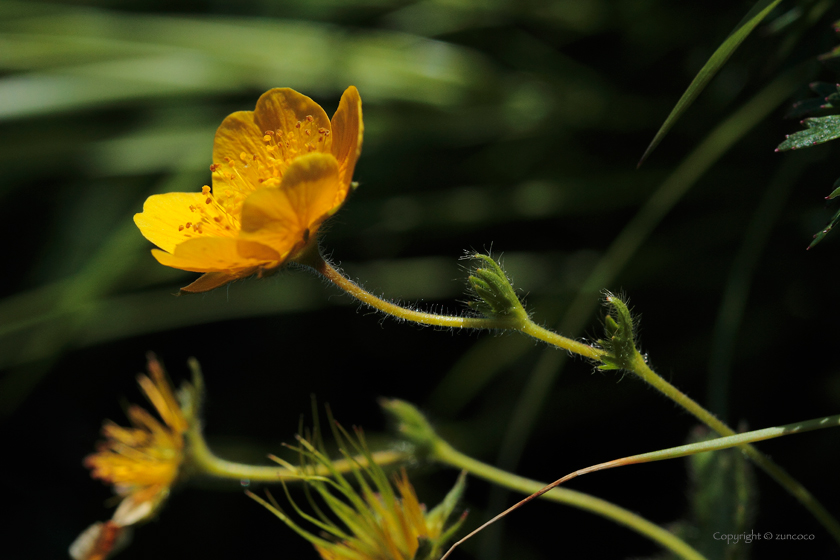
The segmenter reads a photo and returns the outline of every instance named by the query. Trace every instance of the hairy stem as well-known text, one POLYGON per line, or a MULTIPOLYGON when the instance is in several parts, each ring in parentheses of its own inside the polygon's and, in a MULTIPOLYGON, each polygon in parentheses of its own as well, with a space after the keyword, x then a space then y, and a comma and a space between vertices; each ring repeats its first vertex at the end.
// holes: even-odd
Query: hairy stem
POLYGON ((597 361, 604 351, 565 337, 537 325, 529 320, 524 321, 517 317, 467 317, 435 314, 408 309, 374 295, 346 277, 322 258, 313 256, 306 265, 311 267, 343 291, 364 304, 396 318, 425 325, 469 329, 499 329, 516 330, 554 346, 597 361))
MULTIPOLYGON (((187 461, 194 474, 239 481, 266 483, 290 482, 303 479, 298 471, 281 466, 258 466, 239 463, 222 459, 213 454, 202 435, 197 422, 195 421, 187 433, 187 461)), ((371 453, 372 460, 381 466, 405 463, 412 457, 407 453, 395 451, 380 451, 371 453)), ((351 461, 347 459, 336 459, 332 463, 336 471, 343 473, 351 472, 354 466, 368 464, 368 459, 363 456, 357 456, 351 461)), ((323 465, 318 464, 314 472, 308 471, 306 475, 328 476, 332 473, 323 465)))

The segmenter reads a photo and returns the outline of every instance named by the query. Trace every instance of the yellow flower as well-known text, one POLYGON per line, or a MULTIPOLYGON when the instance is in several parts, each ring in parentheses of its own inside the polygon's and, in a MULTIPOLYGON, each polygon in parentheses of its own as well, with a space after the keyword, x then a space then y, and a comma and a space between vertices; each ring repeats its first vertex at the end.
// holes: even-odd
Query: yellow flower
POLYGON ((425 506, 420 503, 404 469, 392 480, 399 492, 399 499, 391 492, 382 492, 375 494, 365 493, 366 508, 353 514, 352 525, 358 529, 337 542, 314 543, 316 549, 324 560, 412 560, 416 558, 437 559, 443 541, 444 522, 438 522, 425 512, 425 506), (421 543, 426 543, 426 549, 418 557, 417 552, 421 543))
MULTIPOLYGON (((430 512, 420 503, 404 469, 391 481, 375 462, 362 441, 354 447, 366 457, 364 463, 354 461, 345 452, 345 458, 354 462, 353 479, 358 486, 358 490, 337 470, 323 452, 301 438, 301 452, 309 462, 324 465, 331 474, 330 478, 306 475, 307 467, 301 469, 301 477, 320 497, 333 513, 334 518, 325 515, 320 507, 312 503, 317 518, 305 516, 321 530, 321 536, 317 536, 300 527, 283 512, 274 500, 270 503, 252 494, 248 494, 270 510, 296 532, 312 543, 323 560, 436 560, 443 551, 443 547, 461 525, 465 514, 450 524, 449 519, 465 487, 464 472, 459 478, 457 483, 442 502, 430 512)), ((292 501, 293 508, 303 515, 297 505, 292 501)))
POLYGON ((223 121, 215 136, 212 170, 212 189, 205 185, 200 193, 171 193, 150 196, 134 219, 144 236, 160 248, 151 251, 160 263, 173 268, 206 273, 182 291, 203 292, 240 278, 273 270, 298 256, 314 243, 319 226, 342 206, 350 190, 354 168, 361 150, 363 129, 360 95, 352 85, 344 93, 331 122, 321 107, 308 97, 287 88, 272 89, 261 96, 254 112, 242 111, 231 114, 223 121))
POLYGON ((98 451, 85 458, 84 463, 91 471, 91 476, 113 485, 114 490, 122 499, 111 520, 91 525, 70 547, 71 556, 77 560, 97 560, 107 558, 119 544, 126 528, 152 517, 160 508, 178 477, 184 458, 184 435, 190 423, 178 402, 161 365, 152 355, 148 361, 149 376, 139 375, 138 382, 148 399, 156 409, 163 423, 139 406, 133 405, 128 408, 127 414, 133 427, 125 428, 110 422, 103 424, 102 433, 106 439, 98 445, 98 451))

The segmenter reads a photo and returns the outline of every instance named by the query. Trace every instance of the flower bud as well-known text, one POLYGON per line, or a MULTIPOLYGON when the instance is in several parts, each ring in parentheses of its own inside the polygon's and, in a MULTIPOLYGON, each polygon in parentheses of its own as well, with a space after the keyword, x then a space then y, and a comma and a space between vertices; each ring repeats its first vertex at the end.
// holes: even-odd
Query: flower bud
POLYGON ((472 253, 465 256, 478 264, 472 271, 468 279, 470 289, 476 299, 468 303, 471 308, 488 317, 507 317, 524 321, 528 319, 528 315, 512 287, 512 283, 498 263, 488 255, 472 253))

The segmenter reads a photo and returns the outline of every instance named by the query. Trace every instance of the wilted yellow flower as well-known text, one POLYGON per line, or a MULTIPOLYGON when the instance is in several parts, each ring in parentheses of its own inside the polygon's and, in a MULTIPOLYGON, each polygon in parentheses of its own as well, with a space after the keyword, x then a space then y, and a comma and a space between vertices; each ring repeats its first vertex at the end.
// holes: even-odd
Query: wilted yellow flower
MULTIPOLYGON (((334 466, 324 453, 305 440, 301 440, 303 453, 310 460, 325 466, 331 473, 330 478, 302 475, 306 484, 313 488, 336 517, 326 516, 314 503, 313 510, 319 519, 309 518, 322 530, 322 536, 317 536, 303 529, 288 517, 274 500, 269 503, 254 495, 250 495, 270 510, 300 535, 310 541, 324 560, 436 560, 442 552, 442 548, 460 526, 466 515, 449 524, 449 519, 465 487, 465 474, 460 475, 457 483, 442 502, 430 512, 420 503, 404 469, 391 481, 374 461, 362 442, 357 448, 367 459, 364 464, 354 461, 353 478, 358 488, 354 487, 334 466)), ((301 514, 299 507, 292 502, 293 507, 301 514)))
POLYGON ((356 162, 361 151, 363 130, 361 100, 356 88, 351 86, 344 93, 331 122, 321 107, 308 97, 287 88, 272 89, 261 96, 254 112, 242 111, 231 114, 223 121, 215 136, 212 171, 212 189, 205 185, 199 193, 171 193, 150 196, 134 219, 144 236, 160 248, 151 250, 156 259, 163 265, 206 274, 182 290, 190 292, 206 291, 236 279, 273 270, 293 259, 314 242, 319 226, 339 209, 348 195, 356 162))
POLYGON ((112 485, 115 491, 122 499, 110 521, 94 524, 80 536, 70 549, 71 556, 77 560, 97 560, 106 558, 118 544, 125 528, 152 517, 161 506, 178 477, 184 458, 184 436, 189 424, 161 365, 154 357, 150 355, 148 363, 149 376, 139 374, 138 382, 146 396, 155 408, 163 423, 141 407, 133 405, 128 408, 127 414, 133 427, 125 428, 107 421, 101 431, 106 440, 99 443, 97 452, 86 457, 84 463, 91 471, 91 476, 112 485))
POLYGON ((412 560, 417 557, 418 549, 423 542, 427 550, 419 558, 436 559, 445 540, 443 533, 445 519, 436 520, 440 515, 427 514, 425 506, 420 503, 405 471, 401 470, 399 476, 394 477, 393 482, 399 492, 399 499, 391 492, 365 493, 365 505, 356 511, 352 525, 360 529, 337 542, 315 543, 315 548, 324 560, 412 560))

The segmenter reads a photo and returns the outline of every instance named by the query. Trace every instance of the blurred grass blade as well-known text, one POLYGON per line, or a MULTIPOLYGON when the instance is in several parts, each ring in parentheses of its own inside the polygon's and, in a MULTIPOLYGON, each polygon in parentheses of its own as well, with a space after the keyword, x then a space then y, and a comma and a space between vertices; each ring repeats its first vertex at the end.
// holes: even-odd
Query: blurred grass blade
MULTIPOLYGON (((0 121, 100 107, 104 105, 174 96, 189 97, 269 88, 281 83, 309 91, 342 90, 351 82, 366 92, 366 100, 393 98, 442 106, 459 105, 468 93, 483 90, 493 75, 492 65, 482 55, 451 44, 387 31, 347 33, 325 23, 253 18, 220 18, 126 14, 113 11, 72 8, 32 15, 28 12, 0 19, 0 68, 9 74, 0 77, 0 121), (296 56, 276 56, 288 45, 295 45, 296 56)), ((0 0, 0 17, 7 5, 0 0)))
POLYGON ((691 105, 701 92, 734 52, 752 31, 781 0, 759 0, 741 21, 730 35, 718 48, 698 73, 667 118, 644 153, 638 165, 642 164, 652 152, 686 109, 691 105))

